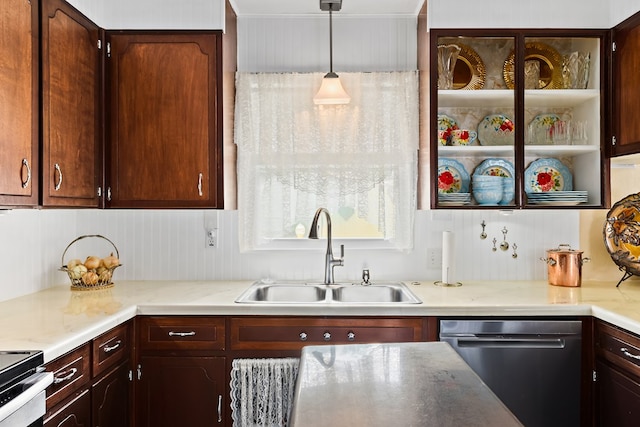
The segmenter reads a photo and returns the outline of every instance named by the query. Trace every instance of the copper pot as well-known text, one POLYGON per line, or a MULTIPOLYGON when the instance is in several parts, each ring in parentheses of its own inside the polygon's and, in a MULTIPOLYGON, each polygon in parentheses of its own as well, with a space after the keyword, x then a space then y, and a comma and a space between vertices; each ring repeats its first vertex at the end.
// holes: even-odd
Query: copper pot
POLYGON ((589 258, 582 258, 582 251, 571 249, 570 245, 566 244, 561 244, 555 249, 547 250, 547 258, 540 258, 548 264, 548 281, 550 285, 558 286, 575 287, 581 286, 581 268, 584 263, 589 262, 589 258))

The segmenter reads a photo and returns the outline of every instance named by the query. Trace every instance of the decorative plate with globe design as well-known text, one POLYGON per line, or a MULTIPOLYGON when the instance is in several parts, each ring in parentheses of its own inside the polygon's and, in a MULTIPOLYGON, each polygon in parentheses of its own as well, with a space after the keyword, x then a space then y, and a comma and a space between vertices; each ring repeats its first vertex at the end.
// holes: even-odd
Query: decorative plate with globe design
POLYGON ((640 275, 640 193, 635 193, 628 196, 615 203, 607 214, 604 226, 603 235, 606 248, 614 262, 618 265, 620 269, 625 271, 625 275, 640 275))

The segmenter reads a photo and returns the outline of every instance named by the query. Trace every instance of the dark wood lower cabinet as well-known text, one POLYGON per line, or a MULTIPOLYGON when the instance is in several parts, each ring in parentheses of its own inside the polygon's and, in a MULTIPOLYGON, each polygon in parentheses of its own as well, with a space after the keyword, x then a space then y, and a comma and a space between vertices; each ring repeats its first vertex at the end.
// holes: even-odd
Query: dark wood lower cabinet
POLYGON ((83 391, 69 400, 69 401, 62 404, 52 413, 47 415, 44 423, 44 427, 91 427, 91 399, 89 389, 83 391))
POLYGON ((132 342, 130 342, 132 322, 125 322, 75 349, 46 364, 46 369, 54 373, 54 383, 47 388, 45 427, 126 427, 130 425, 132 403, 131 398, 132 383, 130 366, 132 342))
POLYGON ((162 427, 188 426, 193 427, 223 425, 225 418, 224 413, 229 404, 226 394, 226 386, 225 357, 193 356, 144 356, 140 358, 141 376, 137 386, 138 399, 137 404, 137 426, 162 427))
POLYGON ((128 425, 129 421, 129 400, 130 395, 129 391, 130 385, 128 363, 123 363, 101 378, 92 385, 91 390, 93 427, 123 427, 128 425))
POLYGON ((636 379, 621 371, 601 361, 596 362, 598 377, 597 375, 598 391, 597 402, 598 412, 596 425, 600 427, 633 427, 638 426, 640 417, 640 382, 636 379))
POLYGON ((602 321, 596 321, 596 343, 595 347, 596 365, 596 373, 595 392, 596 398, 595 425, 599 427, 627 427, 639 425, 640 413, 640 337, 627 331, 602 321))

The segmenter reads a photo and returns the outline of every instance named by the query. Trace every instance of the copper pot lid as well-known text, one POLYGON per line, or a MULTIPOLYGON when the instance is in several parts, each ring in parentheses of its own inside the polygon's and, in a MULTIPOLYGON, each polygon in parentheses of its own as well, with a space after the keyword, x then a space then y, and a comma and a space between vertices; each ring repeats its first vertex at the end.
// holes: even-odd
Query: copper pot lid
POLYGON ((556 248, 547 250, 548 253, 567 254, 582 254, 583 252, 584 251, 574 249, 573 250, 569 244, 561 244, 556 248))

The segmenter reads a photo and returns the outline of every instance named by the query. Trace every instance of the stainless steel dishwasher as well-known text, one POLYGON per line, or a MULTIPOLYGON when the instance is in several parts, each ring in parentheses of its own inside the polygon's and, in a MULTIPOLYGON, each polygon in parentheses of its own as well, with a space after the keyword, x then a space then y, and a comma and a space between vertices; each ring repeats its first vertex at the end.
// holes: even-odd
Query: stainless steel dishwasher
POLYGON ((449 343, 526 427, 580 426, 581 321, 531 320, 450 320, 440 320, 440 340, 449 343))

